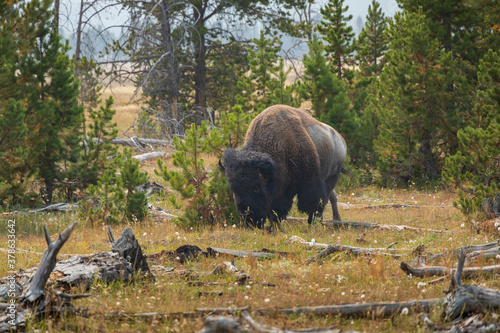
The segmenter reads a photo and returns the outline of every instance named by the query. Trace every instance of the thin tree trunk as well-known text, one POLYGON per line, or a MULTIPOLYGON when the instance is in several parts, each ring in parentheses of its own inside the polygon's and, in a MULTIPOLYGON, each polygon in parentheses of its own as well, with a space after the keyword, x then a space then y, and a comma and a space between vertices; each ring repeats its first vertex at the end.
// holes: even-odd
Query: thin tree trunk
POLYGON ((194 11, 194 17, 196 21, 195 27, 196 25, 197 34, 194 38, 196 64, 195 69, 195 125, 197 126, 201 125, 203 114, 207 107, 206 100, 206 54, 204 16, 204 8, 197 8, 199 9, 194 11))

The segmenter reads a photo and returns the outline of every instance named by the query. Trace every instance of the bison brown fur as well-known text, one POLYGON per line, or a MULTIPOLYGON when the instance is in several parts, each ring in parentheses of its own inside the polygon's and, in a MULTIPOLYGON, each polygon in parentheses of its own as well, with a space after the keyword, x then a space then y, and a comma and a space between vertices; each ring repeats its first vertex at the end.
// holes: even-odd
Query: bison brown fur
POLYGON ((225 150, 220 167, 224 172, 234 196, 238 212, 252 225, 263 229, 266 217, 272 222, 285 219, 292 206, 293 199, 297 194, 299 211, 307 213, 309 225, 315 215, 322 215, 326 202, 330 199, 334 219, 340 220, 337 205, 337 198, 334 189, 340 174, 343 170, 343 164, 347 151, 345 142, 338 132, 329 126, 316 120, 305 112, 285 105, 276 105, 266 109, 252 121, 247 131, 243 148, 239 150, 229 149, 225 150))

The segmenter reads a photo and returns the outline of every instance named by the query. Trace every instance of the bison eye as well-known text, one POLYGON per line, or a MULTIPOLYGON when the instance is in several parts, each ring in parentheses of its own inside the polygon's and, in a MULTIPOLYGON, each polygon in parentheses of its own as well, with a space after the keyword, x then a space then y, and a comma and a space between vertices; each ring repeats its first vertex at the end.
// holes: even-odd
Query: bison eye
POLYGON ((254 191, 254 193, 258 193, 260 191, 260 187, 259 186, 255 186, 254 191))

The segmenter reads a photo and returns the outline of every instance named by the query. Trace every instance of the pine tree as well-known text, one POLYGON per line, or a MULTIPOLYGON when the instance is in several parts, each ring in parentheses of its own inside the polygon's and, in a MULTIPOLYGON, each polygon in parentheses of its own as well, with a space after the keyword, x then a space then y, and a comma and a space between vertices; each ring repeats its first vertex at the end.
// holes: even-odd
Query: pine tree
POLYGON ((350 103, 347 97, 347 87, 345 83, 336 76, 327 62, 324 52, 324 45, 315 35, 308 44, 309 48, 309 52, 303 56, 303 62, 305 69, 302 82, 298 89, 300 97, 304 100, 310 100, 316 118, 331 125, 339 130, 343 125, 347 118, 350 103))
POLYGON ((500 91, 500 54, 490 49, 480 62, 478 74, 479 83, 481 88, 476 93, 475 118, 472 125, 458 131, 459 144, 459 151, 454 155, 446 159, 446 167, 442 177, 458 189, 459 199, 455 204, 465 214, 475 213, 486 198, 493 198, 500 188, 500 91))
POLYGON ((0 101, 0 206, 5 207, 8 205, 15 205, 19 204, 21 199, 24 195, 23 171, 27 154, 27 150, 24 145, 24 141, 27 134, 27 128, 25 124, 25 115, 26 111, 21 102, 11 99, 7 104, 0 101))
POLYGON ((27 149, 24 142, 27 134, 27 129, 25 123, 26 110, 23 106, 23 102, 14 100, 22 87, 16 83, 16 71, 18 67, 16 59, 16 51, 23 42, 23 38, 16 38, 15 29, 15 24, 19 17, 18 7, 14 6, 0 5, 0 16, 2 19, 0 22, 0 204, 3 208, 9 205, 16 205, 20 203, 20 199, 24 196, 23 176, 26 169, 26 165, 27 149))
POLYGON ((236 96, 236 103, 244 107, 246 111, 254 110, 260 112, 270 105, 268 100, 271 93, 272 80, 276 80, 271 75, 277 71, 277 64, 279 58, 278 53, 281 49, 281 41, 277 38, 267 39, 263 30, 258 38, 251 39, 255 45, 255 49, 248 48, 248 60, 250 68, 250 75, 245 74, 238 84, 242 93, 236 96))
POLYGON ((372 0, 372 2, 368 9, 368 14, 366 17, 366 22, 364 27, 360 33, 356 43, 356 59, 363 77, 378 76, 381 74, 384 63, 383 55, 387 50, 387 41, 385 35, 386 26, 387 26, 385 18, 379 3, 375 0, 372 0))
POLYGON ((22 5, 23 23, 19 28, 20 34, 30 37, 25 46, 28 51, 20 59, 18 81, 23 83, 24 87, 17 98, 27 100, 26 106, 27 114, 26 118, 28 130, 27 145, 29 146, 28 163, 30 167, 30 174, 39 177, 43 183, 41 191, 42 199, 47 203, 51 202, 55 189, 64 187, 69 164, 76 162, 80 154, 83 123, 83 108, 78 105, 78 83, 74 76, 73 65, 66 53, 69 49, 68 44, 63 45, 54 24, 54 14, 52 10, 52 0, 33 0, 22 5))
POLYGON ((380 123, 378 130, 380 134, 375 142, 375 148, 380 157, 379 169, 386 177, 397 178, 407 181, 420 178, 437 179, 440 175, 444 156, 448 156, 451 151, 450 147, 456 139, 454 135, 457 131, 461 115, 459 112, 452 114, 447 112, 449 106, 455 102, 454 96, 448 92, 451 84, 456 92, 467 86, 465 80, 456 69, 456 63, 450 53, 440 49, 438 41, 430 37, 428 20, 420 10, 416 13, 397 13, 389 28, 389 49, 386 54, 387 64, 380 78, 378 93, 374 100, 374 104, 380 123))
POLYGON ((352 19, 352 15, 345 15, 349 7, 349 6, 343 7, 344 3, 344 0, 329 0, 329 2, 319 10, 323 18, 317 27, 318 31, 323 35, 323 38, 327 44, 325 48, 326 52, 333 58, 332 66, 334 66, 338 77, 350 79, 348 65, 352 63, 353 43, 354 33, 352 27, 347 24, 352 19))

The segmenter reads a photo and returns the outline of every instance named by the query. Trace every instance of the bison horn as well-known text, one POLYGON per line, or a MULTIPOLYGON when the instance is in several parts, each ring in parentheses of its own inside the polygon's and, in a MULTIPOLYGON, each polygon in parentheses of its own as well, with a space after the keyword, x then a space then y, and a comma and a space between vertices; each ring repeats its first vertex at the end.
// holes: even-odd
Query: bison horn
POLYGON ((220 170, 223 172, 225 172, 225 168, 222 163, 220 159, 219 160, 218 165, 220 170))

